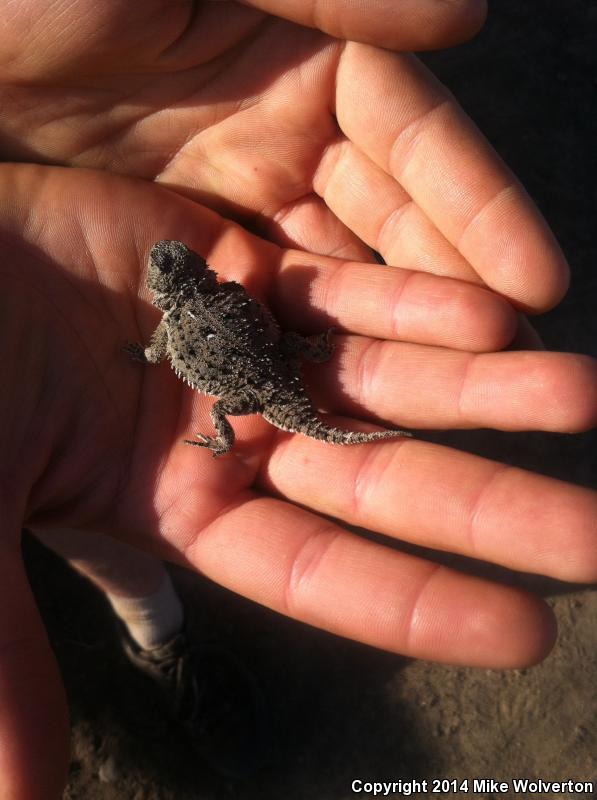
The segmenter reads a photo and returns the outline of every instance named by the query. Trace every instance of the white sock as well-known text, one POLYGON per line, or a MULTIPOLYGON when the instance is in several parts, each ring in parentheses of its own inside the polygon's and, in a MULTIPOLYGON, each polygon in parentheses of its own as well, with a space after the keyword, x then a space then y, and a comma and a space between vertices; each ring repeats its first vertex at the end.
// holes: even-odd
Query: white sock
POLYGON ((133 639, 144 649, 149 649, 157 647, 165 643, 182 629, 184 614, 183 606, 173 587, 170 577, 167 573, 159 589, 150 595, 140 596, 126 596, 107 594, 108 599, 117 615, 126 626, 133 639))

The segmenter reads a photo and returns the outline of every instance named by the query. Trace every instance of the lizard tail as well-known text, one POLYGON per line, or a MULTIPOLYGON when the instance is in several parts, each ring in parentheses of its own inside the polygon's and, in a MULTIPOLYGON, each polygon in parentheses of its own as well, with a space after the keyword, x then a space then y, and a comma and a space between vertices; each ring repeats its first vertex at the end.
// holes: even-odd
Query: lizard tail
POLYGON ((263 417, 271 424, 282 430, 294 433, 299 433, 321 441, 335 444, 346 445, 364 443, 401 437, 413 437, 410 432, 398 429, 370 432, 349 431, 328 425, 311 412, 308 417, 302 416, 296 418, 292 412, 287 414, 274 412, 269 409, 262 411, 263 417))

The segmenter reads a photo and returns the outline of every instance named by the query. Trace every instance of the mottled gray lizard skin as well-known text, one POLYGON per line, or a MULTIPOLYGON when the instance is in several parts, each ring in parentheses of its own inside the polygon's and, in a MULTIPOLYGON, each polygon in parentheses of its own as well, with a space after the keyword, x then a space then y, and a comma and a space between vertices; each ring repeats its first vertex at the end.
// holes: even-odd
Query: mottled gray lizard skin
POLYGON ((217 276, 202 257, 178 241, 160 241, 154 245, 150 253, 147 284, 153 295, 153 302, 164 314, 147 347, 137 344, 126 345, 125 349, 134 360, 155 364, 168 357, 177 375, 198 391, 218 398, 211 413, 217 436, 196 434, 197 441, 185 440, 188 444, 209 448, 215 457, 226 453, 232 448, 235 438, 233 428, 225 417, 259 413, 271 424, 283 430, 303 434, 325 442, 348 445, 411 435, 401 429, 369 433, 345 431, 328 425, 319 417, 304 388, 300 368, 301 360, 326 361, 333 352, 329 331, 312 338, 293 332, 282 332, 273 316, 260 302, 248 295, 243 286, 235 282, 217 282, 217 276))

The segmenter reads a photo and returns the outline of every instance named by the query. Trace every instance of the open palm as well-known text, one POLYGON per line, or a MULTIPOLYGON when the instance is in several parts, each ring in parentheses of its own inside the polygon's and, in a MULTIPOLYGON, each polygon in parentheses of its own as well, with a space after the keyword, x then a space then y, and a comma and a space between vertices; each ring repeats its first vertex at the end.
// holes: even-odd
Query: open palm
POLYGON ((394 266, 484 282, 526 310, 539 311, 559 300, 568 280, 565 263, 549 231, 525 193, 444 88, 413 57, 376 48, 373 44, 401 49, 449 43, 470 34, 481 22, 484 4, 470 0, 457 3, 335 4, 306 4, 299 0, 257 0, 241 3, 156 0, 140 5, 118 0, 97 3, 76 0, 63 9, 52 0, 6 5, 0 49, 0 97, 4 112, 0 150, 5 159, 95 167, 159 181, 237 220, 276 243, 351 259, 370 260, 372 247, 394 266), (291 18, 316 27, 303 27, 291 18))
MULTIPOLYGON (((596 497, 587 491, 414 439, 343 448, 280 432, 256 417, 234 419, 238 445, 221 460, 183 444, 181 439, 208 426, 208 401, 185 387, 166 366, 145 369, 129 362, 120 350, 124 340, 147 337, 157 321, 143 285, 144 263, 152 241, 169 235, 204 253, 225 278, 237 278, 285 316, 311 329, 322 314, 336 320, 351 334, 339 337, 340 352, 320 369, 321 403, 335 411, 356 410, 405 425, 579 428, 591 423, 596 389, 591 360, 566 355, 516 352, 479 354, 419 344, 395 341, 391 302, 402 280, 400 271, 277 249, 198 205, 150 183, 85 170, 5 165, 0 172, 3 214, 1 234, 7 249, 1 300, 3 470, 12 469, 5 496, 0 584, 9 599, 1 608, 3 737, 13 743, 3 774, 28 775, 23 766, 36 736, 57 728, 62 702, 58 682, 20 562, 17 536, 23 519, 38 528, 62 526, 103 530, 191 566, 227 586, 283 613, 374 645, 421 657, 499 667, 532 663, 547 651, 554 635, 548 609, 526 593, 470 577, 365 540, 341 528, 331 517, 418 543, 572 580, 592 580, 596 573, 592 532, 596 497), (341 267, 346 285, 340 299, 329 287, 341 267), (368 301, 354 303, 355 292, 368 301)), ((457 349, 464 339, 501 337, 512 322, 510 307, 487 289, 461 283, 459 291, 471 313, 458 312, 459 325, 427 319, 429 333, 457 349)), ((435 277, 436 291, 454 279, 435 277)))

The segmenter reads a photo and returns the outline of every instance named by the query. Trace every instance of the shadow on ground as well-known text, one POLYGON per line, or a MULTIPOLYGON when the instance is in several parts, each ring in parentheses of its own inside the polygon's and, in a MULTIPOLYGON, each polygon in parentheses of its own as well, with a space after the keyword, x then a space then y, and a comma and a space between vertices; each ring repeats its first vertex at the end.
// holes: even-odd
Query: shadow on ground
POLYGON ((71 783, 86 783, 85 798, 137 797, 123 793, 126 785, 152 787, 138 797, 214 797, 241 790, 241 797, 276 797, 281 784, 300 786, 309 797, 346 788, 345 767, 349 763, 355 776, 371 778, 384 774, 407 778, 422 773, 430 747, 418 739, 416 718, 399 699, 392 700, 391 686, 407 660, 333 637, 265 610, 181 569, 172 569, 173 577, 188 606, 193 606, 197 633, 237 651, 262 679, 271 713, 275 749, 271 762, 253 779, 229 784, 218 779, 194 754, 182 731, 167 718, 150 682, 132 668, 121 653, 110 608, 99 593, 32 537, 25 535, 24 550, 30 576, 66 684, 74 731, 71 783), (119 785, 112 795, 109 784, 119 785))

